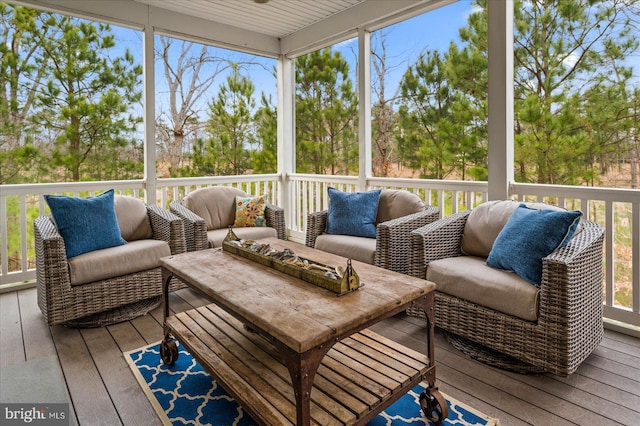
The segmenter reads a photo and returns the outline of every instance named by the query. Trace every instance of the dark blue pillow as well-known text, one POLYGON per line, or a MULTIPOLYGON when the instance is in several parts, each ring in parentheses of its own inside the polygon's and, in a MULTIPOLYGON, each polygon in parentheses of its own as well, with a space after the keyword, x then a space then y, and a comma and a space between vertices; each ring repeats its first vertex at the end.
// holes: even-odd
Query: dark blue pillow
POLYGON ((377 214, 377 208, 381 190, 374 190, 366 192, 347 193, 328 187, 329 201, 329 207, 326 232, 328 234, 347 235, 372 238, 376 238, 376 226, 375 222, 377 214))
POLYGON ((67 196, 43 195, 50 209, 58 230, 64 240, 67 258, 71 258, 91 251, 123 245, 127 242, 122 238, 115 211, 114 202, 114 191, 112 189, 94 197, 82 198, 67 196))
POLYGON ((565 246, 574 234, 583 212, 577 211, 540 210, 527 208, 525 204, 520 204, 516 209, 496 239, 486 262, 489 266, 504 270, 513 271, 530 283, 539 286, 542 278, 542 259, 547 256, 557 248, 565 246))

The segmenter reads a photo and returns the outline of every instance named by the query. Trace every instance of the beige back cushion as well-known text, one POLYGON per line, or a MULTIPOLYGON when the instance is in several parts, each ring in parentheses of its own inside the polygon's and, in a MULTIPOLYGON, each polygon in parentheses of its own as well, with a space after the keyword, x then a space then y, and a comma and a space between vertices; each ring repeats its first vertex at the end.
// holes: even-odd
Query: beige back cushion
POLYGON ((152 230, 146 207, 143 201, 139 199, 127 196, 114 195, 114 204, 118 223, 121 233, 122 238, 127 241, 133 241, 152 238, 152 230))
MULTIPOLYGON (((467 255, 477 256, 487 258, 498 235, 509 219, 514 210, 522 203, 518 201, 504 200, 506 201, 494 201, 483 203, 472 210, 468 217, 463 233, 461 248, 462 252, 467 255)), ((533 209, 542 209, 565 210, 559 207, 542 203, 538 203, 526 202, 526 206, 533 209)))
POLYGON ((236 208, 235 207, 235 196, 247 196, 247 194, 241 190, 235 188, 219 186, 212 187, 202 188, 192 192, 183 199, 182 204, 197 215, 204 219, 207 230, 226 228, 234 224, 236 208))
POLYGON ((378 209, 376 223, 380 223, 415 213, 423 211, 425 207, 423 202, 417 195, 404 190, 391 190, 385 189, 381 191, 378 205, 378 209))

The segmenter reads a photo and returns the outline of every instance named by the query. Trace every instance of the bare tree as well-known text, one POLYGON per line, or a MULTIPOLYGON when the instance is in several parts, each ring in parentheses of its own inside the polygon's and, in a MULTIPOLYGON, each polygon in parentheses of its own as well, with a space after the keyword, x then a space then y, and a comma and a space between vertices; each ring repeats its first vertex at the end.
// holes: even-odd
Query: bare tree
POLYGON ((379 30, 373 34, 371 46, 371 55, 374 72, 371 85, 374 96, 374 104, 372 110, 372 136, 375 146, 374 156, 372 164, 374 175, 384 177, 388 176, 395 148, 394 131, 397 125, 397 120, 394 105, 399 95, 399 86, 395 88, 395 92, 392 96, 388 96, 388 76, 394 69, 404 65, 404 61, 396 61, 388 55, 386 43, 387 30, 379 30))
POLYGON ((200 118, 200 113, 205 113, 207 109, 207 98, 212 96, 208 91, 215 81, 217 77, 231 67, 231 61, 211 53, 212 49, 208 46, 161 36, 159 46, 156 50, 156 59, 162 63, 163 74, 168 90, 168 112, 161 108, 156 118, 156 135, 168 162, 170 171, 175 172, 181 164, 185 143, 206 125, 205 120, 200 118))

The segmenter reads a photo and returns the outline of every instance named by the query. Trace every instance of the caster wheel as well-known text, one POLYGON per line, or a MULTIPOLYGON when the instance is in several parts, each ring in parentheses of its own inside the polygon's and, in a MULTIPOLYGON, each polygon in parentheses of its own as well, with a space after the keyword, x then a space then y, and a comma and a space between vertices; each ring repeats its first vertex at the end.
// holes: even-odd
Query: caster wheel
POLYGON ((448 407, 445 399, 436 387, 431 389, 428 389, 421 393, 419 400, 421 408, 427 419, 436 424, 441 422, 448 417, 448 407))
POLYGON ((160 351, 162 362, 167 365, 171 366, 175 363, 178 358, 178 351, 177 346, 174 340, 163 340, 160 344, 160 351))

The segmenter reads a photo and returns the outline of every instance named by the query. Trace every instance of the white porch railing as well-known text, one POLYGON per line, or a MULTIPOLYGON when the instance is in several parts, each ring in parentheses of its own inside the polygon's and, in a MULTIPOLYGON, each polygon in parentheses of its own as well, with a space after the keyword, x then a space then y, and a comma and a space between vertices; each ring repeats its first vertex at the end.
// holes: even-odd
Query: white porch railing
MULTIPOLYGON (((580 209, 587 218, 600 224, 606 229, 604 253, 605 277, 603 297, 606 318, 640 328, 640 191, 633 190, 567 186, 522 184, 514 183, 511 187, 511 194, 515 199, 544 201, 571 209, 580 209)), ((92 195, 99 191, 113 188, 119 193, 145 198, 147 186, 143 180, 126 181, 85 182, 54 184, 0 185, 0 291, 9 291, 18 283, 33 281, 35 277, 35 257, 33 245, 33 221, 37 215, 47 213, 47 207, 42 194, 57 194, 92 195)), ((156 182, 155 200, 158 205, 167 207, 172 200, 181 198, 197 188, 214 185, 234 186, 252 194, 269 194, 270 200, 285 200, 288 232, 291 238, 300 242, 304 241, 307 214, 328 208, 327 187, 331 186, 346 191, 358 191, 358 177, 294 174, 287 176, 288 194, 282 194, 283 184, 280 174, 219 177, 160 179, 156 182)), ((367 188, 389 188, 406 189, 419 195, 428 204, 441 207, 441 217, 471 208, 487 200, 488 184, 484 182, 383 178, 369 178, 366 182, 367 188)))

